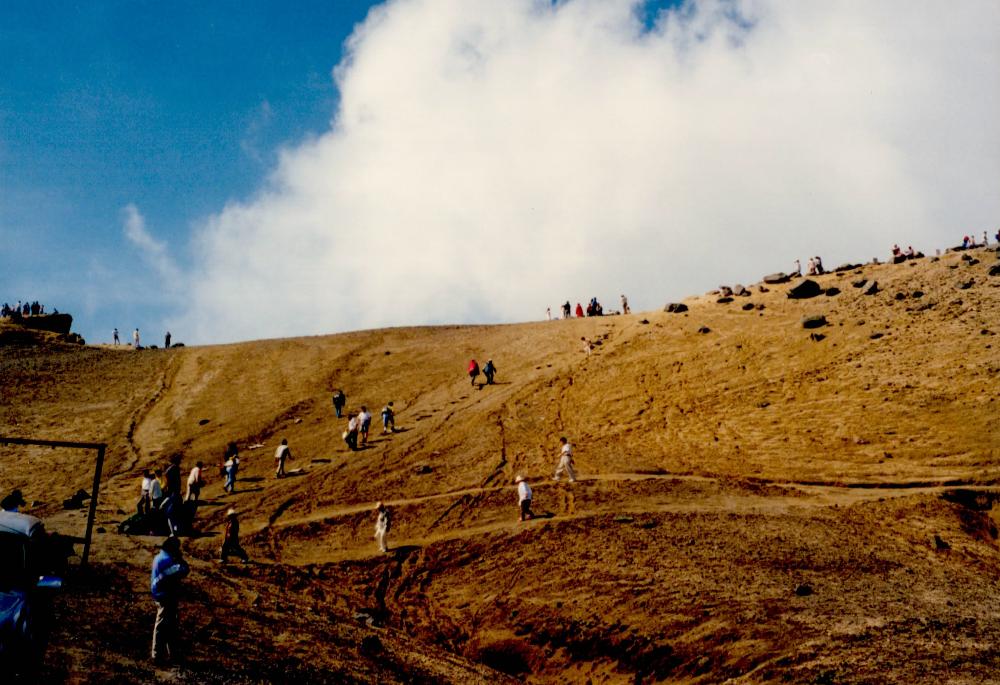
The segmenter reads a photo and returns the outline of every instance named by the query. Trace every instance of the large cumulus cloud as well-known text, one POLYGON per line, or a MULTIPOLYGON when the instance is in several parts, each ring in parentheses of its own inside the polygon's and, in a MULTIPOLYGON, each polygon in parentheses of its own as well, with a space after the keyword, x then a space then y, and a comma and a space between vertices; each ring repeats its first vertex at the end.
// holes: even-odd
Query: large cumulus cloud
POLYGON ((288 149, 256 197, 231 204, 204 222, 194 240, 197 263, 189 278, 191 308, 172 326, 194 340, 217 341, 417 323, 509 321, 542 318, 546 306, 597 296, 611 305, 626 291, 636 310, 724 282, 749 281, 817 253, 826 264, 871 258, 896 241, 928 251, 954 242, 966 231, 988 229, 1000 213, 1000 5, 994 2, 692 2, 659 14, 652 28, 642 22, 643 4, 630 0, 392 0, 373 10, 351 37, 344 61, 333 71, 342 97, 328 132, 288 149))

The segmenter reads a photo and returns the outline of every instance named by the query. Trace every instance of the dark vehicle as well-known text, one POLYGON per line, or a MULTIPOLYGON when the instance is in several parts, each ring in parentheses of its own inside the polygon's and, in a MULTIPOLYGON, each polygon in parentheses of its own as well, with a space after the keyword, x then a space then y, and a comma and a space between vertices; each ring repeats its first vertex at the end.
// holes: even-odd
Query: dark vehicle
POLYGON ((51 623, 51 590, 62 586, 62 578, 42 575, 42 571, 49 567, 50 551, 49 539, 40 520, 30 515, 4 511, 0 513, 0 673, 14 676, 29 677, 41 662, 51 623))

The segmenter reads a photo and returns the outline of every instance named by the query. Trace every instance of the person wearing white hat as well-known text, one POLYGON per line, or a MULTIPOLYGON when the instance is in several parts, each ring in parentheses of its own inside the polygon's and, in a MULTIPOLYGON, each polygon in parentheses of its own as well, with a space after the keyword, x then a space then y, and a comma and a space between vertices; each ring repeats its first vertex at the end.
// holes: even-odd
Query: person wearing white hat
POLYGON ((523 521, 532 519, 535 516, 531 510, 532 496, 532 492, 530 487, 522 475, 518 475, 514 480, 517 485, 517 489, 520 512, 520 520, 523 521))
POLYGON ((244 564, 249 563, 249 556, 239 543, 239 522, 235 508, 230 508, 227 512, 223 544, 221 550, 221 559, 223 563, 227 562, 229 556, 236 556, 240 558, 244 564))
POLYGON ((391 526, 392 513, 390 509, 381 501, 377 503, 375 510, 376 516, 375 533, 374 537, 378 544, 381 552, 388 552, 388 548, 386 538, 391 526))

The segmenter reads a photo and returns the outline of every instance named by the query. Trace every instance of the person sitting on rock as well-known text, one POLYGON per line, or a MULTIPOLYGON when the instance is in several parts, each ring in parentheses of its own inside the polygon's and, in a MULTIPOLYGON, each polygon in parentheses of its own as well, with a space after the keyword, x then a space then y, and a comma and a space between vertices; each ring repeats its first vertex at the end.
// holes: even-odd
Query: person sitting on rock
POLYGON ((912 246, 908 246, 908 247, 905 253, 904 253, 907 258, 913 258, 917 255, 916 254, 913 247, 912 246))

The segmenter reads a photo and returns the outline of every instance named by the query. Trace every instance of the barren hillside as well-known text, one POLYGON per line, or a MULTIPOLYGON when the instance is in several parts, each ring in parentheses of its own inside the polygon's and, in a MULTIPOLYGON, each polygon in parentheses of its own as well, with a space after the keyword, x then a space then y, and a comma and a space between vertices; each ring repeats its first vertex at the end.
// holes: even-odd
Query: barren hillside
MULTIPOLYGON (((58 600, 59 625, 50 647, 45 674, 54 682, 385 682, 631 682, 975 683, 1000 681, 1000 551, 993 503, 1000 491, 1000 278, 996 251, 981 249, 893 265, 870 265, 814 278, 825 294, 802 300, 786 297, 797 283, 748 286, 749 294, 719 304, 717 294, 688 298, 686 313, 660 312, 501 326, 406 328, 184 349, 131 351, 50 344, 0 346, 0 435, 109 442, 91 567, 58 600), (140 473, 176 452, 211 465, 194 536, 183 543, 194 565, 181 615, 191 655, 176 668, 155 670, 147 659, 154 609, 147 590, 151 554, 162 539, 119 535, 116 526, 134 509, 140 473), (348 451, 329 398, 340 386, 352 412, 364 405, 376 416, 367 449, 348 451), (224 567, 215 560, 225 509, 236 505, 253 565, 224 567), (379 553, 372 539, 372 506, 380 499, 396 510, 388 555, 379 553), (236 494, 226 495, 216 467, 229 440, 238 442, 243 460, 236 494), (551 482, 562 435, 573 444, 580 478, 575 484, 551 482), (536 520, 518 522, 513 478, 524 474, 534 491, 536 520), (496 361, 497 385, 472 387, 464 370, 469 358, 496 361), (290 441, 293 477, 274 479, 273 451, 283 437, 290 441), (378 412, 392 399, 398 432, 382 436, 378 412), (827 325, 806 330, 803 317, 824 315, 827 325), (597 343, 587 356, 581 336, 597 343)), ((91 481, 92 457, 71 451, 0 447, 0 489, 20 488, 51 529, 81 535, 84 513, 62 510, 62 500, 91 481)))

